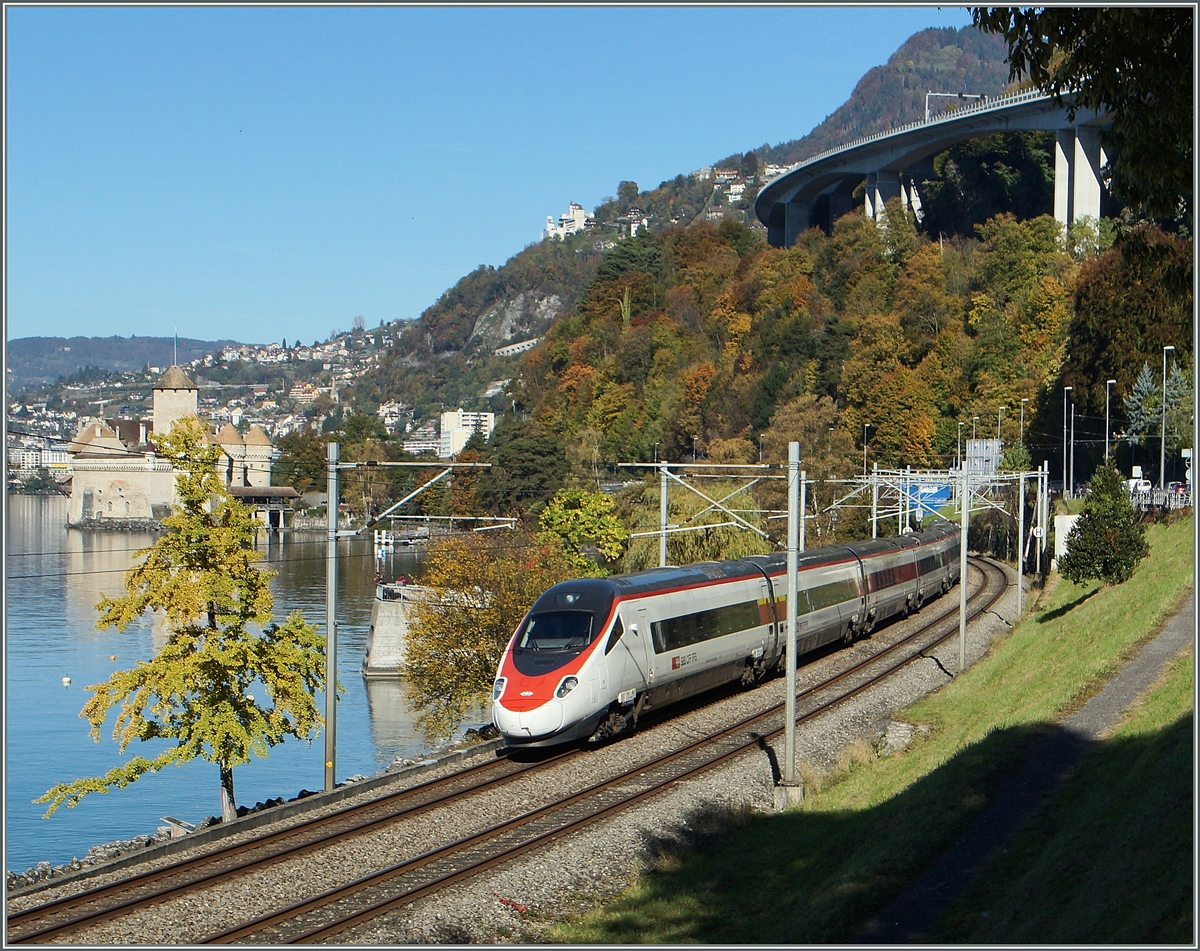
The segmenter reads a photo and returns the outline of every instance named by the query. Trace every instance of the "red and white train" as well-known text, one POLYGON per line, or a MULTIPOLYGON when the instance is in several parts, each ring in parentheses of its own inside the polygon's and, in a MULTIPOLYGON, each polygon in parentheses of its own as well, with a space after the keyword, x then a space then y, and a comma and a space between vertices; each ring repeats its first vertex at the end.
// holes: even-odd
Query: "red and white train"
MULTIPOLYGON (((510 747, 541 747, 582 739, 598 740, 633 728, 642 713, 726 683, 754 684, 784 661, 787 580, 785 552, 736 560, 654 569, 614 577, 563 582, 544 592, 518 626, 500 663, 493 689, 493 721, 510 747)), ((797 655, 840 639, 849 643, 889 618, 918 609, 924 601, 949 591, 959 576, 959 530, 948 522, 915 533, 806 551, 798 556, 797 655)))

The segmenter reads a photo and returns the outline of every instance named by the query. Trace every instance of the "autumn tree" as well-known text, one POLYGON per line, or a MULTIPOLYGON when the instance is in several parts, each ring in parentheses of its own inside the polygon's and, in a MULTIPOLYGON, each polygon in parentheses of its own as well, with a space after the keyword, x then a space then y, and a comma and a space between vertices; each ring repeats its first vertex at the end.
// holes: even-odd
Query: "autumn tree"
POLYGON ((254 550, 255 522, 251 510, 229 496, 214 467, 222 451, 206 441, 203 426, 193 416, 177 422, 169 434, 152 434, 158 452, 176 467, 177 506, 163 521, 168 533, 136 556, 145 558, 126 573, 124 596, 100 599, 98 628, 122 630, 147 611, 163 611, 170 634, 159 654, 86 689, 94 692, 80 714, 91 723, 90 736, 99 743, 100 731, 113 708, 120 708, 112 732, 122 754, 132 741, 168 741, 169 745, 153 759, 138 756, 100 776, 56 785, 36 801, 49 803, 47 817, 63 804, 74 806, 87 794, 125 787, 145 774, 200 757, 219 766, 222 817, 228 822, 236 817, 233 770, 291 736, 309 741, 322 723, 314 695, 324 688, 324 641, 297 611, 282 624, 273 624, 269 581, 274 573, 257 567, 263 556, 254 550))
POLYGON ((509 638, 534 601, 552 584, 582 576, 578 561, 556 538, 520 533, 491 533, 446 535, 430 544, 422 584, 433 592, 428 599, 415 601, 406 646, 404 693, 419 710, 418 725, 430 738, 448 738, 472 710, 489 702, 495 674, 509 638))
MULTIPOLYGON (((774 464, 786 463, 789 442, 799 442, 801 467, 810 483, 806 488, 807 514, 806 540, 813 545, 829 544, 834 539, 836 515, 829 506, 847 491, 846 487, 831 480, 846 479, 858 473, 861 458, 837 408, 829 397, 803 394, 777 408, 763 437, 764 461, 774 464)), ((766 508, 783 511, 786 507, 786 483, 780 479, 765 483, 759 496, 766 508)), ((786 525, 782 519, 771 523, 777 540, 785 537, 786 525)))
POLYGON ((327 453, 325 440, 307 428, 288 433, 280 438, 278 445, 280 456, 272 465, 272 484, 293 487, 302 494, 309 491, 325 491, 327 476, 327 453))
POLYGON ((1124 236, 1115 246, 1082 265, 1069 321, 1070 349, 1063 366, 1063 382, 1075 386, 1076 398, 1093 413, 1103 412, 1106 394, 1105 379, 1116 378, 1115 392, 1130 393, 1144 361, 1159 362, 1164 345, 1175 345, 1182 351, 1191 349, 1192 325, 1193 241, 1171 236, 1154 226, 1141 226, 1124 236))

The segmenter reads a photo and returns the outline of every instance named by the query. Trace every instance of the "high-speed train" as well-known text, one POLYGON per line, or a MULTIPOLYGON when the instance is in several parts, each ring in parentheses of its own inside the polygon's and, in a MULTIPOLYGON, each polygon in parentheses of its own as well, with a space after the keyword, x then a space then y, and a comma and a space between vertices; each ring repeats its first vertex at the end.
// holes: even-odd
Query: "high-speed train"
MULTIPOLYGON (((784 662, 787 570, 785 552, 733 560, 654 569, 618 576, 562 582, 541 595, 517 628, 500 662, 493 688, 492 720, 510 747, 541 747, 582 739, 598 740, 634 728, 640 714, 726 683, 755 684, 784 662)), ((917 533, 805 551, 798 559, 797 656, 842 638, 847 644, 888 618, 915 610, 926 600, 947 592, 959 577, 959 529, 942 522, 917 533)))

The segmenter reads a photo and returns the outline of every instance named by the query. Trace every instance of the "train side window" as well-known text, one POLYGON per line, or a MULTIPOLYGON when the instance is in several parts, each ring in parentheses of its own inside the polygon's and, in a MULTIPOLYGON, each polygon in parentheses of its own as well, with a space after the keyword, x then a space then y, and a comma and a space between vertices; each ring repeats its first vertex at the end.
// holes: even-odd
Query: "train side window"
POLYGON ((664 623, 660 621, 654 621, 651 625, 651 631, 654 648, 656 653, 665 653, 667 649, 664 623))
POLYGON ((604 652, 606 655, 613 649, 624 633, 624 628, 620 617, 618 615, 606 643, 604 652))

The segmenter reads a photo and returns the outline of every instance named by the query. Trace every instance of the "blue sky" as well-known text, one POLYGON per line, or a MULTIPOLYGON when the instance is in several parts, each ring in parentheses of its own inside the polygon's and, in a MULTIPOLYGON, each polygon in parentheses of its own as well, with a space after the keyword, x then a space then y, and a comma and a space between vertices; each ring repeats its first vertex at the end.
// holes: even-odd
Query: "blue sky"
POLYGON ((362 315, 369 324, 417 316, 460 277, 481 264, 497 266, 539 236, 546 218, 576 201, 590 210, 627 178, 646 188, 730 154, 803 136, 847 99, 858 79, 921 28, 968 25, 969 11, 960 7, 739 7, 675 8, 385 7, 7 8, 7 337, 136 334, 255 341, 324 339, 362 315))

